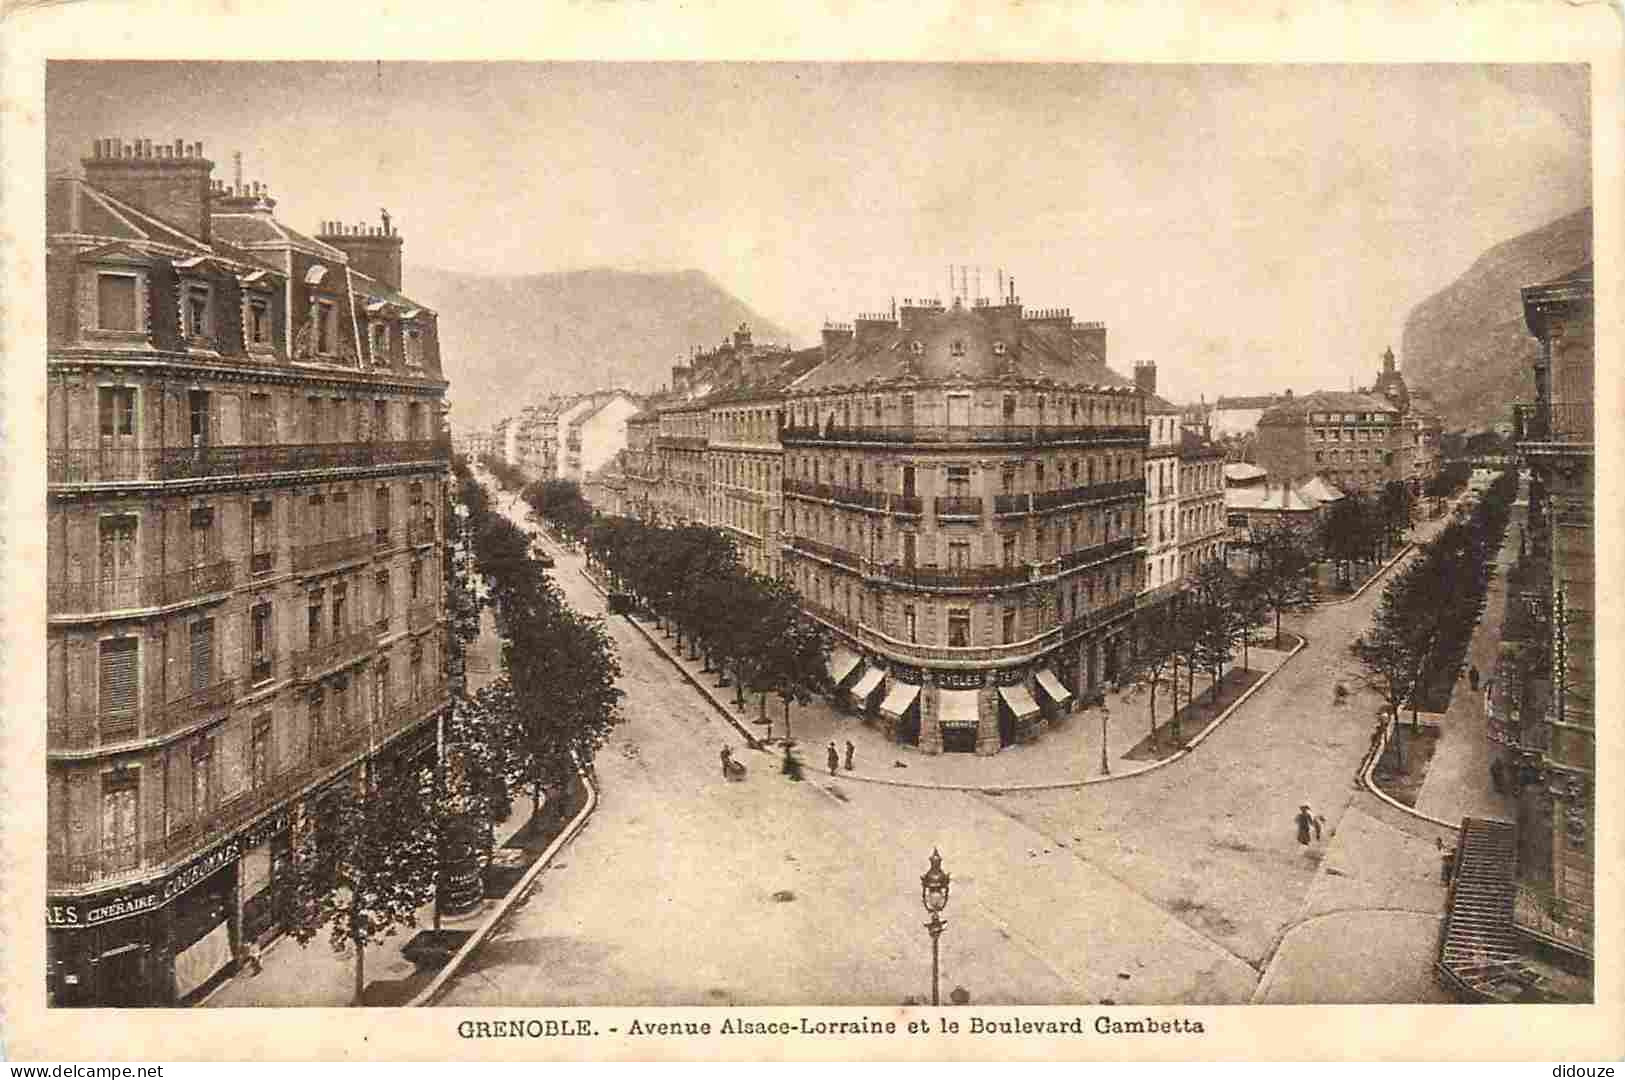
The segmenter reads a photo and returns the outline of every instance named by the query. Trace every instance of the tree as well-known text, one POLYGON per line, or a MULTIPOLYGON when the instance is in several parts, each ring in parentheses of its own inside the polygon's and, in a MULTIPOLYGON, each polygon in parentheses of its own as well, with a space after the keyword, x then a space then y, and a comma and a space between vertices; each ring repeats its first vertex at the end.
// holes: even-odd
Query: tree
MULTIPOLYGON (((1272 605, 1261 589, 1261 582, 1254 576, 1237 580, 1232 601, 1235 626, 1242 646, 1242 669, 1250 669, 1250 640, 1253 629, 1263 624, 1272 609, 1272 605)), ((1279 625, 1277 621, 1275 644, 1279 646, 1279 625)))
POLYGON ((1166 604, 1140 609, 1134 615, 1133 638, 1137 645, 1132 657, 1128 681, 1139 691, 1147 695, 1150 737, 1153 748, 1157 745, 1156 701, 1158 688, 1177 664, 1178 655, 1174 648, 1173 635, 1169 632, 1173 621, 1170 607, 1166 604))
POLYGON ((327 928, 334 952, 354 949, 354 1004, 363 1004, 365 952, 368 946, 394 935, 402 927, 416 927, 416 911, 434 897, 438 851, 418 776, 375 777, 376 763, 369 762, 356 782, 342 782, 326 792, 315 806, 309 806, 291 858, 280 868, 272 891, 278 919, 302 946, 327 928))
POLYGON ((1364 510, 1357 496, 1350 494, 1332 504, 1319 526, 1319 539, 1322 551, 1333 564, 1337 582, 1346 586, 1352 577, 1350 565, 1361 558, 1368 548, 1368 529, 1364 510))
POLYGON ((1300 610, 1311 605, 1310 575, 1312 568, 1309 540, 1302 531, 1284 523, 1278 523, 1263 531, 1255 541, 1256 569, 1248 579, 1250 593, 1274 613, 1276 643, 1278 647, 1281 631, 1281 617, 1285 611, 1300 610))
POLYGON ((1419 629, 1412 613, 1415 596, 1419 595, 1418 584, 1429 577, 1425 567, 1413 561, 1386 583, 1371 627, 1351 644, 1350 650, 1363 669, 1365 683, 1382 696, 1396 722, 1402 705, 1416 693, 1428 651, 1428 631, 1419 629))
POLYGON ((1217 560, 1200 564, 1191 591, 1187 614, 1196 638, 1193 659, 1212 675, 1213 696, 1216 701, 1224 669, 1234 654, 1238 627, 1235 599, 1237 586, 1234 573, 1217 560))
POLYGON ((789 737, 790 704, 807 705, 815 696, 831 691, 828 663, 832 645, 829 633, 822 625, 802 615, 794 604, 794 590, 786 583, 780 583, 781 589, 772 601, 771 611, 763 625, 764 635, 758 663, 758 685, 780 697, 783 703, 787 741, 789 737))

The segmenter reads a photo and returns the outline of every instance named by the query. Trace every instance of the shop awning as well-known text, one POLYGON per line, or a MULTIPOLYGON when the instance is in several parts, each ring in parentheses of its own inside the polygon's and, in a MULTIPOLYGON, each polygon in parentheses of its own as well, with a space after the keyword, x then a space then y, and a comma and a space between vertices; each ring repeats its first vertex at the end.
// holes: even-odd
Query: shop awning
POLYGON ((1039 707, 1025 686, 1018 684, 1011 686, 1002 686, 998 688, 999 695, 1018 719, 1024 719, 1038 713, 1039 707))
POLYGON ((1045 694, 1058 705, 1064 706, 1073 696, 1059 680, 1057 676, 1048 668, 1038 669, 1036 676, 1036 681, 1045 694))
POLYGON ((894 681, 879 710, 893 719, 900 719, 917 698, 920 692, 921 686, 894 681))
POLYGON ((938 691, 939 697, 939 715, 941 727, 945 729, 974 729, 978 727, 979 719, 978 703, 979 691, 973 690, 954 690, 942 689, 938 691))
POLYGON ((851 690, 852 695, 860 701, 865 701, 880 685, 884 678, 884 671, 877 667, 868 667, 851 690))
POLYGON ((838 686, 846 679, 860 662, 860 657, 846 649, 836 649, 832 652, 829 662, 829 673, 833 682, 838 686))

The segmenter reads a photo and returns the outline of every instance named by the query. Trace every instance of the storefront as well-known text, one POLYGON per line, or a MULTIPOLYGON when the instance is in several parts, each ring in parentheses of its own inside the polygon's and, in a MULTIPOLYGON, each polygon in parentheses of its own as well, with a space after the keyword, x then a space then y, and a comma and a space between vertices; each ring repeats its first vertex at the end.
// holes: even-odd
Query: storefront
POLYGON ((241 846, 233 839, 164 878, 86 896, 47 898, 47 984, 50 1003, 59 1006, 162 1006, 180 1004, 200 992, 229 967, 235 954, 236 936, 235 916, 241 846))

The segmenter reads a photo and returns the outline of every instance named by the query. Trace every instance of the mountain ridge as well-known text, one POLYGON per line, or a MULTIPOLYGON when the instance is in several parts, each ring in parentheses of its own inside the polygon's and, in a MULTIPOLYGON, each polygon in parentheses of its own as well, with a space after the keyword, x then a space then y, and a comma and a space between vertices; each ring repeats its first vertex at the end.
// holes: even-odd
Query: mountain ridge
POLYGON ((1520 288, 1571 273, 1592 261, 1592 209, 1587 207, 1488 248, 1455 281, 1414 306, 1406 319, 1400 344, 1407 384, 1431 394, 1450 429, 1479 429, 1509 419, 1510 402, 1527 399, 1534 391, 1530 366, 1538 350, 1524 324, 1520 288))
POLYGON ((797 344, 792 335, 722 287, 699 267, 673 271, 625 270, 609 266, 511 275, 446 270, 427 266, 407 266, 404 290, 439 313, 443 371, 450 381, 451 421, 455 430, 484 428, 541 397, 618 386, 641 394, 653 391, 669 380, 671 365, 696 347, 711 348, 744 323, 757 343, 797 344))

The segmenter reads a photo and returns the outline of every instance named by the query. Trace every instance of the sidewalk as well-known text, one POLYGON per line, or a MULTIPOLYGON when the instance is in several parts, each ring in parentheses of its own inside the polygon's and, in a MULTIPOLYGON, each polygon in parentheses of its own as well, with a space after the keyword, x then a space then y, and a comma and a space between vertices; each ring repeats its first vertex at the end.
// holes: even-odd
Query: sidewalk
MULTIPOLYGON (((1051 720, 1048 728, 1035 742, 1010 746, 991 756, 959 753, 925 754, 912 745, 899 745, 886 737, 878 719, 842 710, 822 698, 806 706, 791 705, 789 727, 808 779, 827 777, 826 748, 833 741, 842 759, 841 776, 870 781, 915 785, 994 789, 1074 785, 1100 776, 1101 725, 1099 709, 1080 710, 1051 720), (844 767, 846 741, 854 743, 854 768, 849 772, 844 767)), ((749 693, 743 710, 734 704, 733 687, 718 687, 716 673, 701 673, 702 661, 679 657, 674 637, 663 636, 651 618, 633 620, 668 658, 674 658, 711 699, 762 739, 773 738, 774 744, 759 754, 740 754, 749 767, 778 769, 785 729, 783 700, 770 695, 766 704, 767 725, 758 721, 763 712, 757 696, 749 693)), ((1122 758, 1150 732, 1148 704, 1142 693, 1107 691, 1106 747, 1113 775, 1137 771, 1152 763, 1122 758)), ((1249 651, 1252 669, 1267 673, 1277 670, 1289 653, 1255 647, 1249 651)), ((1157 724, 1164 724, 1171 716, 1170 697, 1165 687, 1158 692, 1157 724)), ((1207 688, 1207 680, 1199 674, 1195 683, 1199 697, 1207 688)), ((1199 733, 1199 724, 1184 732, 1186 740, 1199 733)))
MULTIPOLYGON (((1414 808, 1429 817, 1457 823, 1465 816, 1516 820, 1516 802, 1512 795, 1494 792, 1489 771, 1492 760, 1502 750, 1488 739, 1487 714, 1483 683, 1473 692, 1465 675, 1456 685, 1443 720, 1443 730, 1414 808)), ((1495 673, 1506 603, 1506 579, 1517 555, 1514 538, 1524 523, 1527 507, 1515 505, 1495 560, 1496 572, 1487 589, 1484 612, 1471 638, 1465 660, 1467 665, 1477 667, 1483 680, 1495 673)))
MULTIPOLYGON (((352 1003, 354 987, 354 954, 335 954, 326 930, 303 947, 286 934, 276 939, 262 954, 262 972, 255 976, 242 971, 229 979, 201 1002, 204 1007, 289 1006, 346 1006, 352 1003)), ((437 969, 420 970, 400 954, 417 930, 433 928, 433 903, 417 911, 418 928, 402 928, 392 937, 367 949, 364 962, 365 994, 368 1005, 402 1005, 432 979, 437 969)), ((480 637, 468 648, 470 693, 493 680, 501 673, 501 645, 490 608, 482 612, 480 637)), ((511 814, 495 828, 495 848, 501 848, 531 819, 531 798, 517 792, 511 814)), ((497 899, 488 899, 473 912, 458 918, 441 920, 444 928, 473 931, 497 906, 497 899)))

